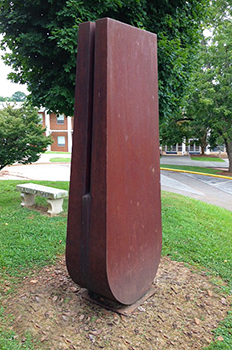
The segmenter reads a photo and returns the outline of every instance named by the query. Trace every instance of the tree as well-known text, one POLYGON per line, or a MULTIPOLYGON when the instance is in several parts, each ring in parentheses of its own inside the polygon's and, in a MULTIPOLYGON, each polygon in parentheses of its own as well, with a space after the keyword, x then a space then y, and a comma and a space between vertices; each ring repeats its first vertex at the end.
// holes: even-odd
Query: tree
POLYGON ((43 153, 46 149, 46 147, 52 143, 51 137, 46 137, 44 134, 45 130, 39 123, 40 120, 36 109, 25 105, 18 109, 8 105, 5 109, 0 110, 0 170, 2 170, 5 166, 10 165, 16 162, 24 164, 35 162, 39 159, 40 153, 43 153))
POLYGON ((199 53, 197 62, 196 66, 196 70, 192 76, 191 76, 188 93, 186 96, 186 102, 185 111, 186 119, 188 126, 190 137, 195 139, 201 147, 202 154, 204 154, 209 142, 210 125, 209 120, 210 120, 212 100, 209 95, 211 91, 211 81, 208 75, 209 71, 206 62, 208 61, 206 57, 208 54, 207 39, 202 37, 201 48, 199 53))
MULTIPOLYGON (((176 143, 181 143, 191 138, 195 139, 196 144, 201 145, 202 153, 204 154, 205 149, 209 142, 209 134, 210 136, 210 144, 215 145, 216 140, 211 131, 210 133, 209 119, 211 99, 206 96, 205 91, 208 91, 210 78, 208 80, 207 63, 208 62, 206 58, 208 48, 207 39, 202 32, 200 40, 201 44, 198 51, 194 57, 194 64, 193 69, 189 77, 187 85, 185 85, 185 94, 180 96, 179 113, 174 113, 166 119, 164 123, 161 122, 160 135, 163 144, 172 145, 176 143)), ((207 36, 211 33, 211 37, 215 31, 223 22, 229 18, 231 18, 232 12, 231 2, 227 0, 211 0, 207 10, 206 15, 202 24, 203 30, 207 29, 208 31, 207 36)))
POLYGON ((193 116, 195 123, 206 128, 210 131, 209 136, 209 142, 211 147, 221 143, 225 144, 229 162, 229 172, 232 172, 232 24, 230 19, 224 19, 214 30, 213 36, 209 41, 208 45, 204 46, 202 54, 203 64, 199 72, 195 75, 195 79, 194 83, 195 89, 190 97, 188 110, 189 114, 193 116))
POLYGON ((26 100, 26 94, 24 92, 18 91, 16 92, 10 97, 4 97, 0 96, 0 102, 22 102, 26 100))
POLYGON ((21 102, 25 101, 26 97, 25 93, 20 91, 18 91, 14 93, 11 97, 11 101, 20 102, 21 102))
POLYGON ((210 0, 178 0, 174 1, 164 0, 122 0, 87 0, 83 2, 76 0, 38 0, 34 1, 18 0, 11 1, 5 0, 0 0, 0 32, 3 33, 2 48, 8 47, 12 53, 5 53, 5 62, 13 68, 15 72, 8 75, 14 82, 27 83, 31 102, 36 106, 42 105, 48 109, 73 116, 74 100, 76 55, 78 25, 83 21, 94 21, 98 18, 110 17, 152 32, 157 33, 158 37, 159 90, 160 102, 160 114, 162 121, 166 121, 171 115, 180 113, 179 108, 193 64, 201 30, 201 21, 206 13, 206 6, 210 0))

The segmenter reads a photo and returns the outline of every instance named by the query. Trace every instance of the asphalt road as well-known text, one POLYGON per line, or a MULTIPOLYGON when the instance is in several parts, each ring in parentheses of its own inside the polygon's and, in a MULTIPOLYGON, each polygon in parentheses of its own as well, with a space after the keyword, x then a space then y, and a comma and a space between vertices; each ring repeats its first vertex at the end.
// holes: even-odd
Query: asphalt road
MULTIPOLYGON (((213 177, 169 171, 161 171, 161 189, 167 191, 176 193, 191 197, 199 200, 219 206, 232 211, 232 180, 213 177)), ((0 179, 44 180, 63 181, 69 181, 70 177, 70 163, 49 163, 49 159, 53 157, 59 157, 56 155, 44 154, 39 161, 30 165, 16 165, 4 168, 0 173, 0 179)), ((188 157, 179 157, 167 156, 161 158, 161 166, 166 166, 163 164, 172 164, 189 165, 206 166, 206 162, 201 162, 193 161, 188 157)), ((207 162, 207 166, 212 167, 228 168, 228 160, 222 163, 212 162, 207 162)), ((63 155, 66 158, 71 156, 69 155, 63 155)))
MULTIPOLYGON (((208 203, 216 205, 232 211, 232 180, 216 177, 184 173, 169 171, 161 171, 161 188, 164 190, 188 196, 208 203)), ((222 162, 197 161, 193 160, 188 156, 163 156, 160 161, 161 167, 165 167, 165 164, 176 165, 185 165, 206 167, 224 169, 228 169, 229 162, 227 158, 222 162)))
POLYGON ((223 207, 228 210, 232 211, 232 180, 213 177, 200 175, 168 171, 161 171, 161 189, 167 191, 176 193, 191 197, 208 203, 223 207))

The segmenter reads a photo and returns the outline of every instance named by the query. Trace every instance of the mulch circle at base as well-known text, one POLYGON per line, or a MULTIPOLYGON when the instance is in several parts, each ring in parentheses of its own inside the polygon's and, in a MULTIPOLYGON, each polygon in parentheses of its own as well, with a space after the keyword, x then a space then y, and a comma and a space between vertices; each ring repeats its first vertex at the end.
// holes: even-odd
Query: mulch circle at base
POLYGON ((32 342, 41 341, 40 349, 60 350, 67 349, 125 349, 129 350, 138 349, 186 349, 201 349, 213 340, 213 331, 226 316, 230 307, 229 298, 223 295, 217 286, 212 284, 205 272, 186 267, 184 263, 173 261, 167 257, 162 258, 154 283, 155 293, 141 305, 128 317, 109 311, 82 298, 79 294, 81 288, 72 281, 67 272, 63 256, 56 265, 46 267, 25 280, 18 289, 17 294, 4 299, 3 304, 6 313, 14 316, 11 327, 16 333, 16 337, 20 340, 25 341, 25 333, 29 332, 32 336, 32 342))

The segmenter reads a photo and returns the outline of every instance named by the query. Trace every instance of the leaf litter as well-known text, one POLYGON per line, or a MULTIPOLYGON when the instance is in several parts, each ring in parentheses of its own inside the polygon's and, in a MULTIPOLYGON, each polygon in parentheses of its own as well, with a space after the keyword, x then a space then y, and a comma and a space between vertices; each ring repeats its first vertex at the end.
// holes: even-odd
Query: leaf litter
MULTIPOLYGON (((25 334, 30 333, 35 344, 41 344, 35 349, 63 350, 74 349, 120 349, 133 350, 137 349, 156 350, 167 349, 174 350, 201 349, 209 344, 214 338, 213 331, 226 316, 230 308, 229 296, 223 295, 219 287, 211 283, 206 271, 199 271, 180 262, 173 261, 167 257, 162 258, 154 283, 155 287, 155 294, 138 307, 132 314, 127 317, 106 309, 82 298, 80 293, 82 289, 72 281, 67 272, 64 257, 61 257, 55 266, 48 266, 23 281, 16 294, 8 296, 3 302, 6 313, 14 316, 12 327, 20 341, 25 342, 25 334)), ((217 340, 223 341, 223 337, 219 336, 217 340)))

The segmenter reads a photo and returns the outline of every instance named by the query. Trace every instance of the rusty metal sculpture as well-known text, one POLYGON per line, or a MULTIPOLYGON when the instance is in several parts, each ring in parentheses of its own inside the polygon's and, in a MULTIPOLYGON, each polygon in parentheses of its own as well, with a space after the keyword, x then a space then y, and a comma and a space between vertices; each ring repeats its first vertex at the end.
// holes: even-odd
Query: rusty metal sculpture
POLYGON ((157 58, 156 35, 110 19, 106 18, 98 20, 94 23, 88 22, 81 24, 79 28, 79 39, 73 144, 66 253, 67 268, 72 279, 89 290, 126 305, 132 304, 144 295, 150 288, 159 264, 162 243, 161 224, 159 156, 158 109, 157 58))

